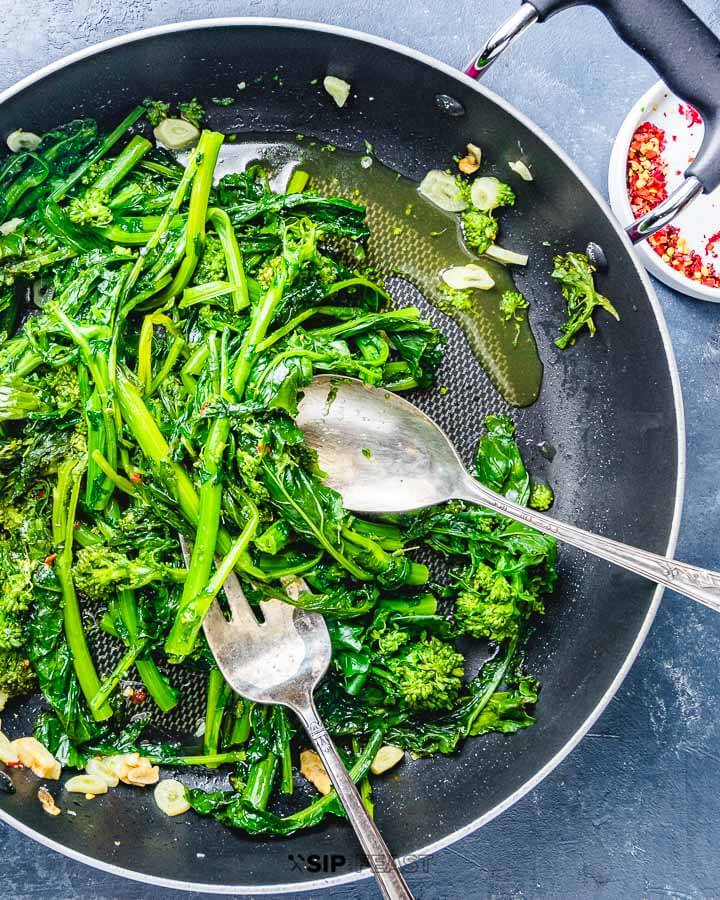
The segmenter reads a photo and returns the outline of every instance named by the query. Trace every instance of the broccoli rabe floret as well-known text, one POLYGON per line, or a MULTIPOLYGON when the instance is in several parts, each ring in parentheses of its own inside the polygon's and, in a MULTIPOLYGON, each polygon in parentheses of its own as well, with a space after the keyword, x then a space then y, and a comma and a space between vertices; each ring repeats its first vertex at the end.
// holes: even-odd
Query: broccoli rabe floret
POLYGON ((14 614, 27 610, 32 601, 32 576, 35 564, 21 549, 11 547, 7 541, 0 541, 0 614, 14 614))
POLYGON ((105 227, 111 224, 113 220, 112 212, 108 205, 110 199, 108 193, 104 191, 91 190, 81 196, 76 197, 71 200, 67 210, 69 219, 77 225, 92 227, 105 227))
POLYGON ((184 102, 178 104, 178 110, 181 117, 199 129, 206 115, 204 108, 197 98, 193 98, 192 100, 184 102))
POLYGON ((554 493, 551 487, 546 484, 537 482, 532 484, 529 501, 530 508, 540 511, 545 511, 551 507, 554 502, 554 493))
POLYGON ((76 555, 73 570, 73 576, 76 588, 92 599, 104 599, 116 588, 138 589, 156 581, 181 582, 185 576, 185 570, 175 568, 156 559, 153 551, 142 550, 136 558, 131 560, 122 553, 111 549, 105 544, 80 549, 76 555))
POLYGON ((24 631, 22 623, 13 615, 0 611, 0 650, 16 649, 22 646, 24 642, 24 631))
POLYGON ((395 627, 389 629, 375 632, 371 635, 377 642, 378 651, 384 655, 394 654, 403 646, 408 643, 410 639, 410 634, 406 631, 395 627))
POLYGON ((521 610, 517 596, 508 580, 484 563, 479 563, 465 583, 465 589, 460 592, 455 602, 455 621, 461 632, 476 638, 488 638, 497 642, 501 642, 516 635, 521 620, 521 610))
POLYGON ((412 709, 421 710, 433 710, 450 709, 456 701, 463 684, 464 658, 453 646, 434 636, 428 638, 423 635, 418 642, 400 646, 400 652, 385 659, 385 667, 390 676, 385 690, 412 709))
POLYGON ((471 207, 462 213, 462 229, 465 242, 469 248, 480 254, 484 253, 490 245, 494 243, 498 232, 498 224, 491 214, 471 207))
POLYGON ((525 316, 525 310, 529 309, 529 304, 520 291, 513 291, 509 290, 502 293, 499 305, 499 310, 501 317, 505 322, 514 324, 515 328, 514 344, 516 345, 518 341, 522 324, 525 316))
POLYGON ((169 116, 170 108, 170 104, 160 100, 147 99, 143 102, 146 108, 146 117, 151 126, 156 127, 165 119, 169 116))
POLYGON ((517 637, 523 622, 533 613, 545 611, 541 595, 542 583, 521 578, 517 573, 505 574, 482 562, 476 562, 460 580, 461 589, 455 601, 454 619, 460 632, 476 638, 487 638, 498 643, 517 637))
POLYGON ((452 288, 446 284, 442 283, 439 287, 440 298, 438 304, 443 311, 450 311, 452 310, 465 311, 472 309, 472 291, 452 288))
POLYGON ((194 274, 193 283, 198 285, 209 282, 226 280, 227 274, 225 258, 221 242, 215 234, 208 234, 200 262, 194 274))
POLYGON ((36 679, 35 674, 28 660, 21 651, 13 649, 0 651, 0 692, 5 694, 10 698, 26 694, 34 690, 36 686, 36 679))
POLYGON ((42 381, 42 388, 47 400, 62 410, 78 409, 80 402, 80 391, 76 367, 69 365, 62 365, 49 371, 42 381))

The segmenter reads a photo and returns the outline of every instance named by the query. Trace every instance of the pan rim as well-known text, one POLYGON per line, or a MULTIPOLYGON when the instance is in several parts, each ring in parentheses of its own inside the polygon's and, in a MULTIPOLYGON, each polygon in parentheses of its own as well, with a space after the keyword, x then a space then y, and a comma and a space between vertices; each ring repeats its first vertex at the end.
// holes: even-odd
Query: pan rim
MULTIPOLYGON (((549 135, 522 112, 502 97, 457 69, 423 52, 391 40, 355 29, 312 21, 279 17, 251 17, 245 16, 196 19, 141 29, 100 42, 67 55, 31 73, 0 93, 0 105, 34 84, 75 63, 119 46, 174 32, 226 27, 274 27, 328 33, 383 48, 416 60, 435 69, 482 94, 536 134, 565 164, 597 203, 624 244, 647 295, 659 330, 671 380, 676 420, 677 451, 678 455, 674 510, 665 555, 672 556, 676 548, 683 507, 686 471, 685 417, 679 373, 669 332, 661 306, 647 272, 636 257, 631 243, 607 202, 579 167, 549 135)), ((627 656, 602 698, 574 734, 543 767, 508 797, 486 813, 464 826, 398 860, 403 865, 431 855, 451 845, 491 821, 531 791, 575 748, 597 720, 616 693, 636 659, 652 624, 665 589, 658 584, 643 623, 627 656)), ((99 870, 132 880, 178 890, 218 894, 278 894, 340 887, 372 876, 371 870, 366 868, 343 875, 296 883, 290 882, 259 886, 244 884, 226 885, 181 881, 134 871, 81 853, 35 831, 0 809, 0 820, 46 847, 99 870)))

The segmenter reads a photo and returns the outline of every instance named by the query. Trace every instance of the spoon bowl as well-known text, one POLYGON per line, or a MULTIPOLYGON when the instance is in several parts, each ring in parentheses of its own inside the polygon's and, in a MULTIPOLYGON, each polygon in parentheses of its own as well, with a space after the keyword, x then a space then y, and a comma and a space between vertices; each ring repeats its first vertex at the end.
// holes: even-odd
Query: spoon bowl
POLYGON ((326 483, 340 493, 347 508, 359 513, 372 514, 408 512, 434 505, 463 494, 462 485, 467 476, 455 449, 446 436, 431 419, 415 406, 398 395, 385 390, 368 386, 359 381, 330 375, 316 376, 305 389, 296 421, 305 434, 306 443, 318 453, 320 467, 326 474, 326 483))

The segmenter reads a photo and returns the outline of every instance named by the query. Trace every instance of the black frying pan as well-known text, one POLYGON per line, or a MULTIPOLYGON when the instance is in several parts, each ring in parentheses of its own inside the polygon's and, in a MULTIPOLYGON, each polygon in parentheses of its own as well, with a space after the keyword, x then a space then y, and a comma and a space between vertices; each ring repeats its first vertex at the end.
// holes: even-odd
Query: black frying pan
MULTIPOLYGON (((481 141, 489 171, 504 176, 520 145, 538 177, 532 185, 520 184, 517 210, 504 224, 507 246, 533 249, 521 286, 531 301, 533 326, 546 369, 539 402, 514 414, 532 470, 547 477, 558 494, 557 516, 658 553, 674 550, 682 496, 684 469, 683 414, 675 364, 659 305, 622 229, 584 176, 544 134, 502 100, 441 63, 385 41, 339 29, 278 20, 228 19, 169 26, 110 41, 46 68, 0 96, 0 135, 19 127, 39 131, 79 115, 91 115, 107 126, 145 96, 206 98, 235 94, 237 81, 247 81, 239 107, 211 108, 211 127, 235 132, 301 133, 357 150, 369 139, 379 160, 416 179, 471 141, 481 141), (562 355, 552 344, 561 314, 559 298, 547 282, 554 248, 583 249, 591 239, 602 247, 610 265, 599 286, 617 303, 623 320, 562 355), (357 96, 348 109, 338 110, 320 88, 309 85, 329 72, 347 78, 357 96), (282 83, 267 77, 257 85, 254 77, 280 71, 282 83), (547 443, 557 451, 552 461, 537 448, 547 443)), ((399 856, 425 855, 485 823, 533 787, 580 739, 613 696, 641 646, 659 603, 661 590, 638 578, 566 548, 561 555, 561 592, 529 645, 529 668, 543 683, 537 725, 510 738, 495 733, 470 741, 456 757, 421 760, 405 765, 399 778, 384 779, 377 789, 376 815, 389 844, 399 856)), ((148 882, 209 891, 262 893, 337 884, 369 874, 349 827, 339 820, 288 839, 252 840, 209 819, 186 817, 181 824, 157 811, 150 793, 120 788, 90 803, 77 803, 75 817, 45 815, 36 798, 37 780, 21 769, 14 775, 18 793, 0 797, 0 817, 42 843, 100 868, 148 882)), ((504 405, 452 323, 440 322, 450 339, 441 381, 452 389, 453 404, 421 399, 466 456, 472 451, 484 412, 504 405)), ((686 52, 682 80, 669 70, 677 90, 700 107, 707 121, 712 153, 696 163, 695 173, 709 190, 717 183, 713 108, 685 75, 710 73, 686 52)), ((677 17, 692 15, 680 2, 642 0, 625 6, 653 8, 651 23, 683 28, 677 17)), ((13 734, 30 728, 33 701, 2 717, 13 734)), ((704 44, 709 36, 689 17, 685 33, 704 44)), ((537 2, 543 16, 561 5, 537 2)), ((400 283, 399 300, 408 299, 413 289, 400 283)), ((714 83, 720 58, 714 45, 714 83)), ((620 2, 605 5, 617 17, 620 2)), ((637 46, 643 41, 619 28, 637 46)))

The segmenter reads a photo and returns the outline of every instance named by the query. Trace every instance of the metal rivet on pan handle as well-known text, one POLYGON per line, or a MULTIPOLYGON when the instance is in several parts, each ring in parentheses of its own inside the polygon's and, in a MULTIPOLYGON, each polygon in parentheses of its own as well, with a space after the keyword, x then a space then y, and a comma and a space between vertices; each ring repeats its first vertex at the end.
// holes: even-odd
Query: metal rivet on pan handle
MULTIPOLYGON (((498 58, 510 45, 513 41, 539 20, 538 10, 532 4, 526 2, 495 31, 465 69, 465 74, 477 80, 498 58)), ((632 243, 639 243, 666 226, 694 199, 703 192, 703 186, 697 177, 690 175, 666 200, 627 227, 626 231, 632 243)))

